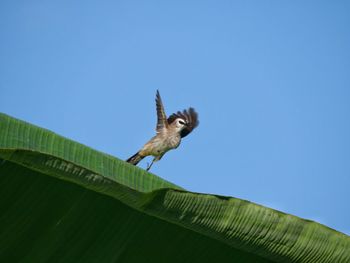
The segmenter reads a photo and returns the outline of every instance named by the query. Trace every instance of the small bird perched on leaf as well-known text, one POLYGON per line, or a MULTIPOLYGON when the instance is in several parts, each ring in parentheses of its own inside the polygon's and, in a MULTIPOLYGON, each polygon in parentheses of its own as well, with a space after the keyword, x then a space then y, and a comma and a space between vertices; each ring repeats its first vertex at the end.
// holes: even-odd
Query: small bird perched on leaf
POLYGON ((151 164, 147 167, 147 171, 150 169, 154 162, 159 161, 168 150, 175 149, 180 145, 181 139, 191 133, 193 129, 197 127, 199 123, 198 119, 198 115, 195 110, 191 107, 187 110, 179 111, 176 113, 174 113, 167 118, 164 109, 160 95, 157 89, 156 98, 157 122, 156 130, 157 134, 146 143, 142 148, 142 149, 128 159, 126 161, 132 164, 136 165, 145 157, 150 155, 155 156, 151 164))

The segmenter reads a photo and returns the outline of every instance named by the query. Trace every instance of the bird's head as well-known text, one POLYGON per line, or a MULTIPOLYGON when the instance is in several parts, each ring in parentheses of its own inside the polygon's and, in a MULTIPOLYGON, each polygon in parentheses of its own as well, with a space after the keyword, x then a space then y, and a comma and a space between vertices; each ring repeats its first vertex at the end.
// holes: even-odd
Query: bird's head
POLYGON ((184 119, 180 118, 177 118, 174 123, 175 124, 175 128, 177 132, 181 132, 185 127, 186 129, 187 123, 184 119))

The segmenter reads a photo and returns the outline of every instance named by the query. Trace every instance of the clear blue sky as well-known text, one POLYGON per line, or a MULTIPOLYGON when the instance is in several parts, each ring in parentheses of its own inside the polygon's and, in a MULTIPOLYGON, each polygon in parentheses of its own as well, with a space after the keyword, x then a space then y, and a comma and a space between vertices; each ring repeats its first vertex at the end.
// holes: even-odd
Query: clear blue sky
MULTIPOLYGON (((350 1, 95 1, 10 1, 0 2, 0 111, 48 129, 124 160, 132 155, 153 135, 156 121, 154 99, 156 89, 160 90, 168 114, 192 105, 199 112, 200 126, 184 140, 178 150, 170 152, 152 168, 152 172, 191 191, 221 194, 245 199, 305 218, 315 220, 350 235, 350 1)), ((149 159, 140 164, 144 168, 149 159)))

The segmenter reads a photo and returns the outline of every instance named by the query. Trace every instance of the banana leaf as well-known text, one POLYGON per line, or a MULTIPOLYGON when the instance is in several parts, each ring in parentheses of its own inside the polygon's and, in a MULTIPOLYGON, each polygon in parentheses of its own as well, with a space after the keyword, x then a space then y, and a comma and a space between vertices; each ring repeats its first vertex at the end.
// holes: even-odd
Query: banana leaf
POLYGON ((60 136, 52 132, 0 113, 0 262, 318 262, 350 262, 350 237, 320 224, 236 198, 223 196, 190 192, 163 179, 121 160, 60 136))

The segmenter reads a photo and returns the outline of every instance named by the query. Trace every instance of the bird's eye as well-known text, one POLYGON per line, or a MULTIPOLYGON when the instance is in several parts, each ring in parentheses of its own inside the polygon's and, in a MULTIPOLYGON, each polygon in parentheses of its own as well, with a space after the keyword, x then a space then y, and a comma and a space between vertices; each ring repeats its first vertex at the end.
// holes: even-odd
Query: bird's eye
POLYGON ((179 122, 180 124, 185 125, 185 122, 180 120, 179 122))

